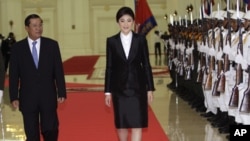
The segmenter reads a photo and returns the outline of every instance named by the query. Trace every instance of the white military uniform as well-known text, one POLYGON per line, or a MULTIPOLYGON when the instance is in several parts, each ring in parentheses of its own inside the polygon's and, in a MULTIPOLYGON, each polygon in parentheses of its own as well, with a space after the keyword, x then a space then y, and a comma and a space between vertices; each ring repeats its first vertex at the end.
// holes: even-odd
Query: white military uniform
MULTIPOLYGON (((239 31, 233 34, 232 35, 231 45, 230 49, 226 48, 226 49, 228 52, 229 56, 229 60, 234 61, 237 55, 237 51, 239 43, 239 31)), ((226 76, 226 78, 230 78, 229 79, 227 82, 228 89, 227 89, 229 93, 225 94, 227 95, 229 94, 228 100, 229 99, 228 103, 229 105, 231 95, 232 95, 232 90, 236 85, 236 71, 235 69, 231 67, 230 70, 226 76)), ((236 116, 238 111, 238 107, 231 107, 229 106, 228 113, 231 117, 232 116, 236 118, 236 116)), ((231 19, 237 20, 238 19, 242 19, 245 13, 240 11, 239 12, 235 12, 232 16, 231 19)), ((240 91, 244 88, 241 85, 237 85, 240 93, 240 91)), ((235 122, 242 123, 239 120, 235 122)), ((240 30, 243 31, 244 29, 240 30)))
MULTIPOLYGON (((221 28, 217 27, 215 29, 215 40, 216 38, 215 47, 216 52, 215 57, 216 61, 221 60, 223 60, 222 55, 223 55, 223 51, 221 46, 219 46, 220 44, 220 29, 221 28)), ((224 100, 223 95, 220 94, 220 96, 213 96, 212 99, 213 97, 213 102, 215 106, 221 110, 222 112, 226 111, 228 111, 221 108, 222 107, 224 106, 224 100)), ((226 15, 226 12, 222 10, 218 11, 214 15, 216 19, 220 20, 224 20, 224 16, 226 15)), ((218 67, 216 64, 216 68, 214 73, 213 74, 213 90, 214 88, 214 82, 218 80, 218 78, 217 74, 222 72, 217 72, 217 67, 218 67)), ((227 31, 226 29, 223 35, 223 32, 222 33, 223 39, 227 37, 224 37, 227 35, 227 31)), ((222 29, 223 30, 224 32, 224 29, 222 29)))
MULTIPOLYGON (((224 74, 226 79, 225 84, 225 89, 224 93, 222 92, 221 91, 220 98, 222 99, 221 101, 221 105, 220 110, 224 112, 229 111, 229 106, 228 106, 230 99, 232 88, 232 87, 234 84, 233 82, 235 73, 234 73, 232 68, 229 69, 231 70, 224 72, 224 74)), ((223 47, 224 45, 223 49, 223 53, 227 55, 229 55, 231 46, 230 46, 229 42, 228 37, 229 30, 228 29, 224 29, 223 34, 223 47)), ((228 11, 224 14, 224 18, 228 18, 227 16, 227 12, 228 12, 233 15, 235 12, 234 10, 230 10, 228 11)), ((232 41, 232 36, 231 38, 231 43, 232 41)))
MULTIPOLYGON (((203 52, 206 53, 206 66, 208 69, 209 72, 209 66, 208 57, 211 56, 215 56, 215 51, 214 46, 213 46, 211 41, 212 37, 212 29, 208 30, 208 40, 206 44, 206 45, 203 46, 203 52)), ((212 95, 212 89, 205 89, 205 87, 203 87, 203 91, 205 100, 207 107, 206 105, 207 111, 205 112, 212 112, 213 114, 217 114, 217 109, 213 102, 212 95)), ((203 81, 203 85, 205 85, 207 77, 206 73, 204 73, 203 81)), ((212 72, 212 77, 214 73, 215 72, 212 72)))
MULTIPOLYGON (((236 56, 236 62, 239 62, 241 64, 243 71, 243 83, 242 83, 238 86, 242 88, 240 89, 239 94, 239 100, 238 111, 236 113, 236 122, 241 123, 245 125, 250 125, 250 113, 246 113, 240 112, 240 106, 241 106, 244 95, 244 93, 248 88, 248 80, 249 74, 246 72, 245 71, 250 63, 250 31, 248 31, 245 34, 244 33, 242 38, 243 42, 243 53, 236 56)), ((250 11, 247 11, 243 18, 249 20, 250 20, 250 11)))
MULTIPOLYGON (((212 85, 211 89, 207 89, 204 87, 203 86, 203 91, 205 100, 204 100, 207 111, 205 112, 212 112, 213 114, 217 114, 217 107, 219 107, 219 105, 218 100, 214 97, 212 95, 212 90, 214 83, 214 81, 217 80, 213 78, 217 78, 217 76, 216 71, 212 70, 212 72, 209 72, 210 70, 209 66, 210 66, 208 61, 208 57, 211 56, 215 57, 216 56, 216 52, 218 44, 217 39, 216 41, 218 34, 219 36, 219 29, 217 26, 216 28, 208 30, 208 38, 205 46, 204 44, 200 46, 200 51, 206 54, 206 67, 208 67, 208 71, 212 76, 212 85), (215 41, 215 46, 213 43, 212 35, 214 31, 215 41)), ((207 76, 204 72, 203 85, 205 85, 207 77, 207 76)), ((209 18, 215 18, 215 16, 217 13, 217 11, 213 11, 212 16, 209 18)))
MULTIPOLYGON (((212 45, 209 52, 210 54, 211 55, 215 57, 215 62, 216 62, 218 58, 217 56, 219 52, 219 48, 220 36, 220 28, 218 27, 216 27, 212 30, 214 30, 214 34, 215 38, 214 36, 215 43, 214 46, 211 42, 211 46, 212 45)), ((210 94, 212 96, 212 100, 213 104, 216 108, 219 108, 220 107, 218 99, 219 99, 219 96, 213 96, 212 94, 215 83, 215 80, 216 82, 218 78, 217 75, 217 65, 215 65, 215 70, 213 70, 212 75, 212 88, 210 94)), ((212 15, 214 19, 215 18, 219 20, 218 15, 219 13, 220 15, 220 11, 214 11, 212 15)))

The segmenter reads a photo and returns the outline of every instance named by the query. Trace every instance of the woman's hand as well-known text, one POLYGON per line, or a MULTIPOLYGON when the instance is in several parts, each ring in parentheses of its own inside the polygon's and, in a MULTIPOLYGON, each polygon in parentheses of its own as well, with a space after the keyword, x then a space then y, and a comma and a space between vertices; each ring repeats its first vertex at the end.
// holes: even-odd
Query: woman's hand
POLYGON ((63 97, 59 97, 58 99, 58 103, 63 103, 65 100, 65 98, 63 97))
POLYGON ((153 101, 153 97, 154 99, 153 95, 153 91, 149 91, 147 92, 148 98, 148 104, 151 104, 153 101))
POLYGON ((105 102, 106 106, 111 107, 111 99, 112 101, 111 95, 105 95, 105 102))

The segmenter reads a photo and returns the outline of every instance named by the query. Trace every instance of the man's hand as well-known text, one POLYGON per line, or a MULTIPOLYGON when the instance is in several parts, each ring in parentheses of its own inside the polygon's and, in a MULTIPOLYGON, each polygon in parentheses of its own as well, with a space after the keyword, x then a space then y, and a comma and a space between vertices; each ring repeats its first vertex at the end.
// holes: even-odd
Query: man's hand
POLYGON ((19 106, 19 100, 16 100, 12 101, 12 105, 16 110, 19 106))
POLYGON ((111 95, 105 95, 105 102, 106 106, 111 107, 111 102, 112 100, 111 95))

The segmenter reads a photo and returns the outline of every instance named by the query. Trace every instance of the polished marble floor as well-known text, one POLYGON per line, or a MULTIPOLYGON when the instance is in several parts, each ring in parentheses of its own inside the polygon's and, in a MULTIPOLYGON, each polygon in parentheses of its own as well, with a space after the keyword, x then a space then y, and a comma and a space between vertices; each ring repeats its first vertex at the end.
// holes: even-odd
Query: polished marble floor
MULTIPOLYGON (((151 106, 159 121, 163 129, 167 135, 170 141, 227 141, 226 134, 220 134, 217 128, 213 128, 209 122, 191 107, 187 102, 183 100, 173 91, 167 88, 166 85, 171 82, 169 76, 161 76, 159 77, 154 77, 154 79, 156 90, 154 94, 155 99, 151 106)), ((1 111, 2 115, 1 119, 1 126, 0 141, 24 141, 25 139, 22 122, 22 118, 20 112, 12 109, 9 103, 8 94, 8 88, 6 87, 2 104, 1 105, 1 111)), ((72 75, 68 76, 65 76, 67 82, 71 82, 93 84, 103 84, 103 79, 87 79, 87 76, 83 75, 72 75)), ((159 67, 165 68, 164 61, 159 62, 155 60, 154 56, 151 56, 151 63, 152 67, 159 67)), ((104 68, 105 62, 105 58, 101 56, 94 68, 104 68)), ((103 75, 103 73, 99 73, 101 74, 96 75, 103 75)))

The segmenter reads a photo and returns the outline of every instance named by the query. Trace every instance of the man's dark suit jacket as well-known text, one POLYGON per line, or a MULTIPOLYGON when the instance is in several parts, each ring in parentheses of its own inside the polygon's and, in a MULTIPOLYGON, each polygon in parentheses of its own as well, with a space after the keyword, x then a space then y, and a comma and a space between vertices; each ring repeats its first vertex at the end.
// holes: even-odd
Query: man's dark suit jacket
POLYGON ((45 109, 49 109, 53 110, 57 108, 57 97, 66 97, 66 93, 65 82, 64 74, 59 46, 57 42, 49 38, 41 37, 40 53, 39 57, 39 61, 38 70, 35 66, 29 46, 27 38, 20 41, 13 45, 12 50, 9 72, 10 76, 9 80, 10 86, 9 90, 10 94, 10 101, 18 100, 20 101, 19 110, 24 111, 22 112, 36 110, 38 105, 45 109))
POLYGON ((118 93, 126 89, 131 89, 135 90, 141 94, 151 90, 151 91, 155 90, 153 81, 152 72, 149 60, 149 54, 147 42, 145 36, 140 35, 133 32, 131 46, 128 58, 128 60, 125 55, 120 36, 120 33, 119 33, 107 39, 107 49, 106 53, 107 57, 106 71, 105 80, 105 92, 118 93))

